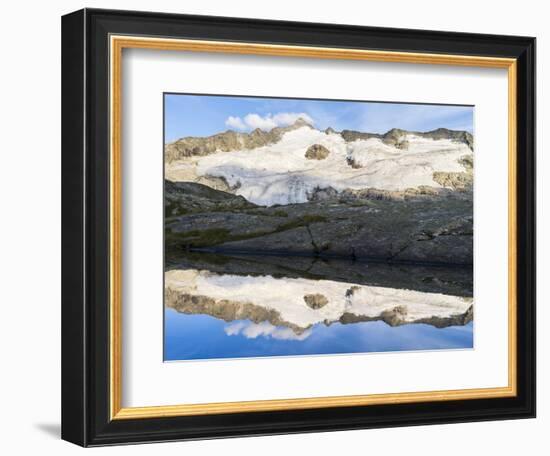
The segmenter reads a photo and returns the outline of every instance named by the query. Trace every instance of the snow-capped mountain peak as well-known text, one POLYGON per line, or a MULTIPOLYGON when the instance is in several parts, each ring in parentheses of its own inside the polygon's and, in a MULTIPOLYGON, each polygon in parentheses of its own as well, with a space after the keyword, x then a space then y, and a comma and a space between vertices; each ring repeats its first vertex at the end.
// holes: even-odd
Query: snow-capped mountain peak
POLYGON ((473 138, 468 132, 439 129, 425 133, 393 129, 382 135, 378 134, 347 131, 337 132, 330 128, 323 131, 317 130, 300 117, 292 126, 275 128, 269 132, 256 130, 248 134, 229 131, 209 138, 186 138, 166 146, 172 159, 166 161, 166 177, 172 181, 185 180, 205 183, 212 182, 228 184, 222 189, 244 197, 252 203, 268 206, 308 202, 315 192, 325 188, 339 193, 346 190, 356 191, 371 188, 382 190, 397 191, 425 186, 439 188, 449 185, 444 178, 454 174, 471 173, 473 138), (175 150, 185 150, 185 154, 179 154, 175 150), (195 144, 191 150, 189 144, 195 144))

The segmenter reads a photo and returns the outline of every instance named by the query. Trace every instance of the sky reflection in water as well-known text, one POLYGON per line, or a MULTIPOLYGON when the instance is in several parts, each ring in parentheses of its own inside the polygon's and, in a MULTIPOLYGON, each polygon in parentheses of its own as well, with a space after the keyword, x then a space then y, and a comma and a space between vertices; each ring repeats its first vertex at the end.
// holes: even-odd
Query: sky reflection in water
POLYGON ((224 358, 257 357, 379 352, 413 350, 473 348, 473 321, 464 326, 453 326, 445 328, 438 328, 424 324, 412 324, 392 327, 381 321, 346 324, 335 323, 327 327, 323 324, 316 324, 302 341, 285 337, 287 327, 271 329, 266 326, 258 328, 250 322, 241 320, 229 323, 207 315, 187 315, 166 307, 165 312, 165 338, 164 361, 224 358), (256 331, 245 331, 252 326, 256 331))

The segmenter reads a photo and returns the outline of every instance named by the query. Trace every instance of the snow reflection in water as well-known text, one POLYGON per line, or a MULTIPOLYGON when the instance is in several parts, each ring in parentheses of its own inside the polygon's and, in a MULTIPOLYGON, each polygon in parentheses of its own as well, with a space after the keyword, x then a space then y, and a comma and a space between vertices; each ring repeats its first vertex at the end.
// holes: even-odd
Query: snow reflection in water
MULTIPOLYGON (((351 282, 336 280, 273 276, 254 272, 234 274, 217 272, 204 269, 184 269, 176 267, 165 272, 165 360, 173 360, 348 353, 387 351, 466 348, 473 348, 473 300, 467 293, 460 297, 454 288, 451 294, 445 294, 445 287, 437 292, 351 282)), ((408 268, 408 274, 414 274, 416 268, 408 268)), ((419 268, 419 275, 426 274, 426 270, 419 268)))

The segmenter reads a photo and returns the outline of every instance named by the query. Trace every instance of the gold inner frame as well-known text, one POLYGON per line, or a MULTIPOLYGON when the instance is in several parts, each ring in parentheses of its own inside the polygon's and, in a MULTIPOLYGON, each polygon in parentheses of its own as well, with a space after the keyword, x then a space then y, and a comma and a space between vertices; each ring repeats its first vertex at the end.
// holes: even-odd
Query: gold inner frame
POLYGON ((491 398, 513 397, 517 395, 517 341, 516 328, 517 306, 516 272, 517 268, 517 208, 516 204, 517 158, 516 128, 517 122, 517 59, 461 55, 450 55, 281 45, 125 36, 111 35, 110 41, 110 263, 110 419, 153 418, 213 414, 354 406, 491 398), (285 399, 140 407, 122 407, 121 399, 122 395, 122 334, 122 206, 122 147, 121 142, 122 50, 127 48, 279 56, 324 59, 355 60, 497 68, 507 69, 508 73, 508 313, 508 385, 504 387, 381 394, 285 399))

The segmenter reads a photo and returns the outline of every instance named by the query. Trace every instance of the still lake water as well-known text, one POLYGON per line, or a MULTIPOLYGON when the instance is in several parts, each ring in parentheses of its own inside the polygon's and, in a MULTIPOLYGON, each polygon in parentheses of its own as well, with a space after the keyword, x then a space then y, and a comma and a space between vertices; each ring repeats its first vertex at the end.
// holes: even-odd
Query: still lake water
POLYGON ((448 349, 465 349, 473 347, 472 269, 433 268, 414 266, 397 266, 305 258, 259 257, 232 257, 204 254, 195 254, 182 257, 168 257, 165 278, 165 302, 164 361, 255 357, 288 356, 448 349))

